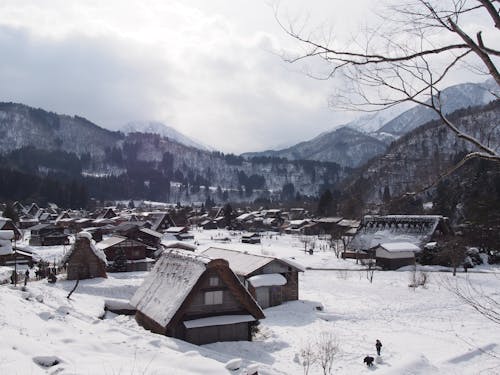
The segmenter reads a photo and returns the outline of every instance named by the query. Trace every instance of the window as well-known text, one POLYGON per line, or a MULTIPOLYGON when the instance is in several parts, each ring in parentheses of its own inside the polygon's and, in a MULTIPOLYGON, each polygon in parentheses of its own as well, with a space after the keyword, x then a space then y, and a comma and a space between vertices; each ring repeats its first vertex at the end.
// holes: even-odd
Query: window
POLYGON ((209 278, 209 284, 211 287, 216 286, 220 285, 219 284, 219 278, 217 276, 213 276, 209 278))
POLYGON ((223 298, 223 292, 224 291, 221 290, 217 291, 213 291, 205 292, 204 297, 205 306, 206 305, 211 305, 222 304, 223 298))

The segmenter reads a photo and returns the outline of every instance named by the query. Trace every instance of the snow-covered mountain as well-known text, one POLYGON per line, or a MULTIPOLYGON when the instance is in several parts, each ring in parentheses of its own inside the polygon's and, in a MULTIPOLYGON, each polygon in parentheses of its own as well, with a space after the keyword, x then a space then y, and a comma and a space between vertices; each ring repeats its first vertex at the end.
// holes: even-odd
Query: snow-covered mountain
MULTIPOLYGON (((61 115, 15 103, 0 103, 0 169, 12 170, 35 177, 47 176, 60 181, 74 179, 85 185, 91 195, 99 199, 129 199, 133 197, 175 202, 205 201, 208 197, 219 203, 226 201, 252 201, 258 198, 279 199, 283 186, 287 185, 288 191, 292 185, 295 194, 316 196, 324 186, 334 186, 350 172, 335 163, 290 161, 283 159, 262 158, 253 160, 245 160, 237 156, 202 150, 150 132, 131 132, 126 135, 104 129, 81 117, 61 115)), ((25 194, 43 194, 36 190, 25 194)), ((16 177, 11 175, 12 183, 16 184, 16 177)))
MULTIPOLYGON (((383 154, 389 144, 405 134, 432 120, 437 119, 437 115, 428 108, 420 106, 409 107, 410 103, 401 104, 378 112, 365 115, 344 125, 323 133, 312 139, 281 150, 270 150, 258 153, 246 153, 241 156, 269 156, 282 157, 291 160, 299 160, 303 159, 334 162, 343 166, 357 167, 374 157, 383 154)), ((480 84, 474 83, 468 83, 451 86, 443 90, 442 97, 444 112, 448 114, 458 109, 486 104, 496 98, 491 92, 497 89, 493 79, 480 84)))
MULTIPOLYGON (((441 94, 441 99, 444 113, 449 114, 461 108, 483 105, 495 99, 495 97, 490 91, 497 90, 495 82, 490 80, 480 84, 474 83, 467 83, 451 86, 443 90, 441 94)), ((376 131, 377 134, 391 134, 398 137, 409 132, 427 122, 438 118, 437 114, 432 110, 426 107, 420 106, 415 106, 389 121, 376 131)))
POLYGON ((125 124, 122 128, 118 129, 126 134, 134 132, 149 133, 158 134, 163 137, 165 137, 187 146, 192 147, 203 150, 208 151, 212 150, 211 148, 196 141, 190 138, 179 132, 175 129, 160 122, 152 121, 133 121, 125 124))
POLYGON ((331 131, 323 133, 309 141, 303 142, 288 148, 276 151, 267 151, 256 153, 247 153, 242 155, 246 157, 263 156, 268 156, 285 158, 291 160, 310 160, 334 162, 347 167, 356 167, 364 163, 373 157, 381 154, 385 151, 387 144, 367 134, 350 127, 344 126, 331 131))
MULTIPOLYGON (((471 144, 458 138, 438 120, 423 125, 400 138, 391 145, 385 154, 371 161, 346 183, 346 195, 353 194, 370 207, 381 205, 388 199, 402 196, 405 193, 418 191, 424 187, 429 186, 438 180, 438 176, 462 159, 466 153, 476 150, 471 144)), ((482 141, 494 150, 500 151, 500 129, 497 125, 500 120, 500 100, 487 105, 465 109, 461 109, 448 116, 458 128, 482 141)), ((457 193, 450 188, 445 194, 451 198, 457 193)), ((462 181, 462 184, 473 184, 462 181)), ((489 174, 482 171, 483 176, 489 174)))

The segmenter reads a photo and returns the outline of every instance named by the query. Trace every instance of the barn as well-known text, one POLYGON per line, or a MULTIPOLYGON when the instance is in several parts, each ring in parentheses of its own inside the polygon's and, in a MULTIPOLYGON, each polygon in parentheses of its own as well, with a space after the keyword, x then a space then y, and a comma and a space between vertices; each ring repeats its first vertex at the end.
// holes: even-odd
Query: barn
POLYGON ((227 261, 198 255, 180 250, 171 250, 163 254, 130 301, 131 305, 137 309, 136 321, 145 328, 153 332, 184 340, 194 344, 201 345, 221 341, 251 341, 251 330, 258 320, 265 317, 259 306, 229 267, 227 261))
POLYGON ((67 266, 67 280, 71 280, 86 279, 100 277, 107 278, 106 269, 107 263, 105 253, 96 248, 92 242, 92 237, 90 233, 86 232, 80 232, 77 235, 74 243, 61 261, 62 264, 67 266))
POLYGON ((302 267, 291 260, 251 254, 239 251, 212 247, 202 253, 213 258, 221 258, 227 260, 231 269, 235 272, 257 301, 262 308, 279 305, 287 301, 299 300, 299 286, 298 273, 305 271, 302 267))

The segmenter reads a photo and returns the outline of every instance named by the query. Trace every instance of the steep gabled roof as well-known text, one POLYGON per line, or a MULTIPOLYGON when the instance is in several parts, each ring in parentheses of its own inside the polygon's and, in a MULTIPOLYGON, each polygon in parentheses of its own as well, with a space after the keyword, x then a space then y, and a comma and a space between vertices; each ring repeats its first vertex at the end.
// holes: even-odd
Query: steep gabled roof
POLYGON ((181 250, 172 250, 162 254, 156 264, 129 302, 139 311, 163 327, 167 327, 181 318, 184 309, 189 302, 189 296, 196 290, 195 286, 199 283, 202 276, 208 268, 214 268, 236 299, 257 319, 264 317, 263 312, 252 297, 229 268, 227 262, 221 259, 212 259, 206 256, 185 252, 181 250))
POLYGON ((106 265, 107 265, 107 260, 105 255, 103 251, 95 246, 92 241, 92 237, 90 233, 86 232, 81 232, 76 235, 76 239, 75 243, 71 246, 70 250, 65 254, 61 260, 61 264, 64 264, 68 262, 78 247, 76 246, 78 241, 86 240, 89 244, 89 248, 96 257, 106 265))

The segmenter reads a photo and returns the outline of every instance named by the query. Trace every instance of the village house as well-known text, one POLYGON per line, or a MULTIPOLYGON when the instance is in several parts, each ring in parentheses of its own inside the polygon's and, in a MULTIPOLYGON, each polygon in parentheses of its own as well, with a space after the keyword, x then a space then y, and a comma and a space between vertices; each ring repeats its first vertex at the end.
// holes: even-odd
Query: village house
POLYGON ((74 243, 61 261, 61 265, 66 265, 67 269, 67 280, 79 280, 100 277, 106 278, 106 267, 107 263, 105 254, 92 243, 92 236, 86 232, 80 232, 77 235, 74 243))
POLYGON ((428 242, 434 242, 453 232, 446 217, 435 215, 390 215, 384 216, 366 215, 363 219, 361 224, 349 245, 350 249, 361 251, 366 251, 375 247, 382 243, 404 242, 415 244, 421 251, 428 242))
POLYGON ((13 231, 14 235, 14 239, 17 241, 21 239, 22 238, 22 234, 21 232, 10 218, 0 217, 0 230, 8 230, 13 231))
MULTIPOLYGON (((137 271, 145 271, 150 270, 154 261, 153 259, 148 257, 147 247, 145 244, 129 238, 122 236, 113 235, 96 244, 96 246, 99 250, 103 251, 106 257, 108 265, 110 271, 117 270, 114 266, 115 261, 119 258, 124 261, 125 265, 124 271, 128 272, 137 271)), ((151 256, 153 255, 154 251, 152 251, 151 256)))
POLYGON ((143 327, 154 332, 187 341, 199 345, 222 341, 239 341, 252 339, 252 328, 264 315, 261 309, 223 259, 214 259, 179 250, 172 250, 163 254, 130 301, 131 305, 137 309, 136 320, 143 327))
POLYGON ((255 244, 259 244, 261 243, 261 239, 259 234, 257 233, 247 233, 242 235, 241 240, 242 243, 255 244))
POLYGON ((32 249, 28 246, 22 245, 15 245, 15 247, 12 247, 13 233, 10 229, 9 231, 0 231, 0 266, 11 266, 11 267, 15 265, 32 266, 36 264, 40 261, 40 256, 34 253, 32 249))
POLYGON ((69 239, 68 235, 65 231, 65 229, 52 224, 39 224, 29 228, 31 235, 29 242, 30 246, 50 246, 65 245, 69 245, 69 239))
POLYGON ((211 247, 202 253, 212 258, 219 258, 227 260, 231 269, 233 270, 257 301, 262 308, 279 305, 287 301, 299 300, 299 285, 298 272, 303 272, 305 269, 291 260, 251 254, 234 250, 224 249, 211 247))
POLYGON ((169 213, 163 212, 162 213, 158 213, 152 214, 148 217, 153 223, 151 227, 152 230, 162 233, 166 231, 168 228, 177 226, 175 224, 175 223, 169 213))

